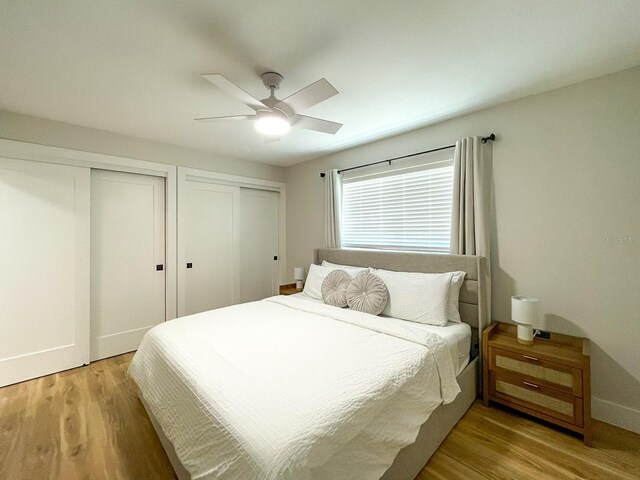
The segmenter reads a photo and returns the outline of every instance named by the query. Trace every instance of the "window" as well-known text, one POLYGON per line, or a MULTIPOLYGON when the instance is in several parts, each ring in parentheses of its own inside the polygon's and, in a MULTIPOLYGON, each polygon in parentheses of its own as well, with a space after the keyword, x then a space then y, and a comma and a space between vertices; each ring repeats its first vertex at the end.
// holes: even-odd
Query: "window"
POLYGON ((342 246, 348 248, 361 248, 449 253, 449 249, 452 207, 453 173, 452 161, 448 161, 384 174, 344 179, 343 190, 342 225, 342 246))

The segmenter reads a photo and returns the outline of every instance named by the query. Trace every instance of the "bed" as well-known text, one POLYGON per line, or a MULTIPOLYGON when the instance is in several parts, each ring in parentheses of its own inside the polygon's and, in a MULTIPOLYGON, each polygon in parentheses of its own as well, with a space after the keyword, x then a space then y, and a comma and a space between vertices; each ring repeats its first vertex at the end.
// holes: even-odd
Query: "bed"
POLYGON ((219 478, 351 478, 397 480, 412 480, 476 398, 480 383, 479 355, 484 313, 484 259, 480 257, 324 249, 317 249, 314 261, 410 272, 433 272, 464 271, 467 275, 460 291, 459 311, 464 326, 450 329, 452 334, 438 335, 422 327, 333 307, 295 296, 272 298, 177 319, 151 331, 144 340, 129 369, 139 388, 140 398, 180 480, 219 478))

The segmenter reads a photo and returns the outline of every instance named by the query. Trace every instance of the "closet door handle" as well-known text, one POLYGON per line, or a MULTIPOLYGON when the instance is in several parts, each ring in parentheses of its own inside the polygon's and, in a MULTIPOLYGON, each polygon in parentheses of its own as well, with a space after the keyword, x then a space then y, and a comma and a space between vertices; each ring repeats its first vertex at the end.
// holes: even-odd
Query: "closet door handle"
POLYGON ((190 262, 186 264, 186 268, 191 269, 189 268, 193 268, 193 264, 190 262))

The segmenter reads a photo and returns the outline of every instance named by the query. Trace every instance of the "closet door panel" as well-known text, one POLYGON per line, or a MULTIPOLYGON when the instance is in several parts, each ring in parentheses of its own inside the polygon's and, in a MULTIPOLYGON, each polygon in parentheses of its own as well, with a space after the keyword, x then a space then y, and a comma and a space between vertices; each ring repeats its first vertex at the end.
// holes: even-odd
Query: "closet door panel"
POLYGON ((0 158, 0 329, 2 337, 0 344, 0 386, 17 382, 86 364, 89 360, 89 280, 90 170, 84 168, 0 158))
POLYGON ((239 188, 197 181, 186 181, 181 184, 179 204, 179 247, 180 251, 179 308, 179 315, 184 316, 230 305, 239 302, 239 188))
POLYGON ((240 195, 240 250, 241 254, 240 263, 240 282, 241 302, 256 301, 277 294, 279 261, 275 259, 278 255, 279 249, 279 196, 278 192, 245 188, 241 188, 240 195))
POLYGON ((152 176, 99 170, 93 170, 92 175, 91 279, 91 359, 95 360, 135 350, 146 331, 165 320, 165 185, 164 178, 152 176))

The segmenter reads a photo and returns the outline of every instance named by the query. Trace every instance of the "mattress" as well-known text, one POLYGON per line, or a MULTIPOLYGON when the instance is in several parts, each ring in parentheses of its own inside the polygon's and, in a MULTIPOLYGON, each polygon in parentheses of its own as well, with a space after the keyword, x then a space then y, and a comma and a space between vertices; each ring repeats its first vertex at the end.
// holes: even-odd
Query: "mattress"
MULTIPOLYGON (((465 323, 460 323, 448 322, 445 327, 428 325, 387 317, 380 317, 387 319, 391 322, 405 322, 409 323, 415 328, 434 333, 440 336, 449 346, 453 363, 456 367, 456 375, 459 375, 469 363, 470 356, 472 332, 470 326, 465 323)), ((323 303, 322 301, 308 296, 303 293, 298 293, 291 296, 307 301, 319 303, 323 303)))
POLYGON ((397 321, 296 298, 280 296, 176 319, 153 328, 145 336, 129 370, 164 434, 174 447, 179 460, 194 479, 336 479, 371 480, 381 478, 400 450, 414 441, 422 425, 439 405, 451 403, 461 390, 456 380, 450 345, 438 335, 408 322, 397 321))

